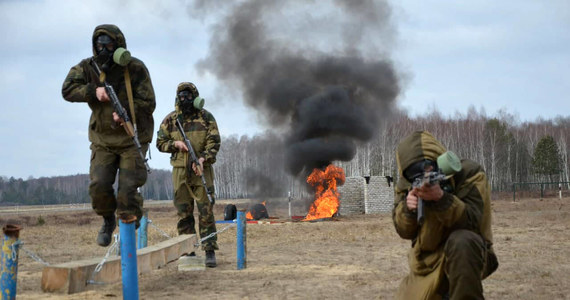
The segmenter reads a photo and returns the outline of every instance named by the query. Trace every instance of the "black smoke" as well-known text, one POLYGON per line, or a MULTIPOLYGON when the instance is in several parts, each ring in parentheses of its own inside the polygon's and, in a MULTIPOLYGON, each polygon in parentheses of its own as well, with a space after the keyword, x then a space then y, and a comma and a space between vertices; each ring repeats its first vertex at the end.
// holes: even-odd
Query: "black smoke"
POLYGON ((283 181, 275 180, 274 176, 264 174, 253 168, 248 168, 245 173, 243 177, 245 181, 245 186, 247 186, 247 195, 252 198, 261 200, 259 202, 268 200, 271 198, 280 197, 286 193, 286 186, 284 186, 283 181))
POLYGON ((349 161, 355 156, 357 144, 370 140, 378 130, 380 119, 389 115, 400 90, 398 75, 384 51, 388 46, 381 49, 376 45, 383 42, 385 36, 379 33, 389 31, 390 8, 385 2, 368 0, 352 1, 334 1, 327 4, 336 13, 329 18, 319 19, 311 23, 311 13, 303 14, 299 19, 316 26, 306 26, 288 37, 274 33, 274 28, 285 28, 284 32, 291 31, 284 18, 275 18, 279 11, 287 9, 287 5, 306 5, 306 1, 279 1, 249 0, 229 8, 230 13, 214 26, 209 56, 198 63, 199 69, 213 74, 243 98, 247 105, 255 109, 269 127, 285 131, 286 164, 291 173, 310 172, 312 168, 325 166, 335 160, 349 161), (302 37, 316 27, 323 29, 338 29, 338 33, 331 38, 330 33, 303 43, 302 37), (337 47, 326 48, 329 42, 337 47), (321 47, 312 47, 318 43, 321 47))

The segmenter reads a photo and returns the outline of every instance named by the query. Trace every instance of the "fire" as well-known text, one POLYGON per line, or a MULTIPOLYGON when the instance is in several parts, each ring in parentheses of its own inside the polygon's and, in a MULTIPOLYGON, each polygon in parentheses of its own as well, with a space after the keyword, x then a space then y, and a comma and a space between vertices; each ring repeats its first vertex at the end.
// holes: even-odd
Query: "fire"
POLYGON ((337 190, 337 184, 340 185, 344 184, 345 180, 345 174, 342 168, 330 164, 323 170, 316 168, 313 171, 307 178, 307 182, 316 188, 315 195, 315 200, 311 206, 307 215, 303 221, 332 217, 337 212, 340 203, 339 198, 339 193, 337 190))
MULTIPOLYGON (((251 210, 247 212, 246 216, 246 220, 254 220, 254 218, 251 212, 251 210)), ((265 207, 266 201, 264 201, 260 204, 263 204, 265 207)))

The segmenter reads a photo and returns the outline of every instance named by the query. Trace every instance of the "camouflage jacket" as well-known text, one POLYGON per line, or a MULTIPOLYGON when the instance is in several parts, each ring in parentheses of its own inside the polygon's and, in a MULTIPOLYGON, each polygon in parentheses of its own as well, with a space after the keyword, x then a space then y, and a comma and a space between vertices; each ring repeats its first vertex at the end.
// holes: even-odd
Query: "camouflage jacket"
MULTIPOLYGON (((221 140, 216 121, 211 113, 204 109, 202 109, 191 116, 183 117, 181 122, 185 132, 198 158, 199 157, 204 157, 204 169, 209 168, 215 163, 217 154, 220 148, 221 140)), ((185 167, 185 163, 190 160, 185 152, 179 152, 174 145, 174 141, 183 141, 183 138, 176 126, 176 118, 182 115, 177 106, 176 110, 167 115, 161 124, 157 136, 156 146, 160 152, 172 153, 170 162, 173 167, 185 167)))
MULTIPOLYGON (((89 123, 89 140, 95 144, 107 147, 127 147, 133 145, 132 139, 123 128, 114 122, 112 115, 114 110, 111 102, 101 102, 96 99, 95 88, 103 86, 90 63, 92 58, 87 58, 71 68, 63 84, 62 91, 63 98, 70 102, 87 102, 92 112, 89 123)), ((143 62, 133 56, 131 60, 127 66, 131 80, 135 115, 139 141, 143 143, 151 143, 154 131, 154 122, 152 114, 156 106, 154 92, 149 73, 143 62)), ((133 122, 127 95, 124 74, 124 68, 114 63, 106 75, 106 81, 112 85, 121 103, 133 122)), ((96 56, 95 43, 96 37, 104 33, 109 35, 117 41, 117 47, 126 48, 126 41, 120 29, 113 25, 99 25, 93 33, 93 52, 96 56)))

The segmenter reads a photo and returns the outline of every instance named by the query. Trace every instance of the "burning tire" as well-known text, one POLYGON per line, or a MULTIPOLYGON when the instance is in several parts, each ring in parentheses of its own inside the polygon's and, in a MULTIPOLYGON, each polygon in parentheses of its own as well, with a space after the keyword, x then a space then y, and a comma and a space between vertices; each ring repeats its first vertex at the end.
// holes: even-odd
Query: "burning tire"
POLYGON ((266 218, 269 218, 269 216, 266 208, 265 205, 261 204, 255 204, 252 208, 250 212, 254 220, 258 220, 266 218))
POLYGON ((227 204, 224 210, 224 220, 232 220, 236 219, 237 215, 237 210, 236 206, 232 204, 227 204))

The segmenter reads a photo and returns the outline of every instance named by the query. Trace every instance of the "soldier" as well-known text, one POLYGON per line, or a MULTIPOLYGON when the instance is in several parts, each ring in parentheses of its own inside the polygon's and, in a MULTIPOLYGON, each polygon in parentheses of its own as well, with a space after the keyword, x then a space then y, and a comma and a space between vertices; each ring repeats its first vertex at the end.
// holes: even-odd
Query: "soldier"
POLYGON ((404 239, 412 240, 412 248, 408 256, 410 272, 401 283, 397 295, 397 299, 483 299, 483 290, 481 281, 497 269, 498 263, 492 247, 490 188, 482 167, 474 161, 464 159, 456 162, 456 172, 448 175, 445 180, 439 184, 427 184, 413 189, 411 183, 424 172, 438 170, 444 162, 437 159, 447 150, 427 131, 417 131, 403 139, 398 146, 396 155, 400 178, 395 187, 395 204, 393 212, 393 220, 397 233, 404 239), (418 197, 422 199, 424 204, 424 219, 420 226, 417 220, 418 197))
MULTIPOLYGON (((159 151, 171 153, 172 176, 174 188, 174 205, 178 212, 179 220, 177 224, 178 234, 195 234, 195 220, 193 214, 195 200, 197 204, 199 215, 199 224, 200 237, 202 238, 216 231, 213 206, 209 201, 199 174, 203 171, 209 191, 214 191, 213 180, 214 176, 212 164, 216 162, 216 156, 220 147, 220 137, 215 119, 212 114, 203 108, 203 99, 198 97, 199 93, 195 85, 189 82, 183 82, 178 85, 176 93, 175 110, 165 117, 157 134, 157 147, 159 151), (190 157, 182 136, 178 131, 176 125, 177 117, 182 125, 196 155, 199 159, 200 167, 193 163, 189 167, 190 157)), ((217 237, 214 236, 202 242, 202 248, 206 254, 206 267, 216 267, 215 250, 218 250, 217 237)))
POLYGON ((104 219, 103 225, 97 236, 97 243, 104 247, 110 245, 112 233, 116 227, 115 212, 122 219, 131 221, 136 217, 138 222, 142 216, 143 200, 137 189, 146 182, 147 174, 145 162, 131 138, 122 127, 123 121, 115 112, 103 84, 103 80, 112 85, 121 103, 138 130, 138 136, 144 156, 153 137, 154 120, 152 114, 155 108, 155 96, 149 73, 143 62, 133 56, 128 60, 118 60, 112 56, 117 51, 125 51, 126 43, 123 33, 117 26, 105 24, 96 27, 92 37, 93 57, 85 59, 71 68, 63 84, 62 93, 64 99, 71 102, 87 102, 92 112, 89 123, 89 139, 91 143, 90 178, 89 193, 94 211, 104 219), (118 188, 116 196, 113 185, 118 172, 118 188), (97 64, 102 74, 97 74, 93 64, 97 64))

